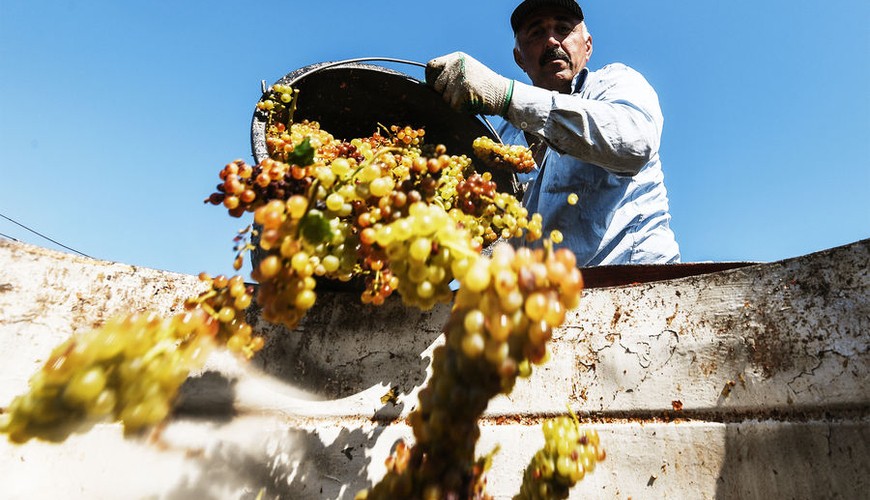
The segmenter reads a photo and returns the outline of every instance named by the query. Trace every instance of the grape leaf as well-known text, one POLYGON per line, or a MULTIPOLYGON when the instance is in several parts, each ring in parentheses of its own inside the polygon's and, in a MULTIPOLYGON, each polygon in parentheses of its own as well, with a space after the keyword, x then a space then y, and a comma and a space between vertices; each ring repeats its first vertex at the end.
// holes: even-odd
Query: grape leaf
POLYGON ((306 240, 315 245, 328 240, 332 235, 331 227, 328 221, 320 210, 312 209, 305 214, 300 221, 300 233, 306 240))
POLYGON ((311 165, 313 162, 315 151, 311 145, 308 136, 299 143, 295 145, 293 151, 287 154, 287 163, 297 165, 301 167, 311 165))

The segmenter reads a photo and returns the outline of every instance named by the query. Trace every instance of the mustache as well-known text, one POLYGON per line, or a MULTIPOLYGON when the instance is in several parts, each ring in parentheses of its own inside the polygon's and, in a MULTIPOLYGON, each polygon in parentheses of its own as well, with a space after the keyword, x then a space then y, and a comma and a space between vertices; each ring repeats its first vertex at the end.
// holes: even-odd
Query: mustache
POLYGON ((559 47, 553 47, 547 49, 540 58, 539 63, 542 66, 552 61, 557 60, 562 60, 570 64, 570 57, 564 50, 559 47))

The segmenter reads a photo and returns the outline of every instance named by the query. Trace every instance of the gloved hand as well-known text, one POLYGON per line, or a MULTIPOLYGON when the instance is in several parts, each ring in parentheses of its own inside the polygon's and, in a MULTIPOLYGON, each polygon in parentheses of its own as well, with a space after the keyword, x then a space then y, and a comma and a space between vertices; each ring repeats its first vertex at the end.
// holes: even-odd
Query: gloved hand
POLYGON ((454 110, 489 115, 503 115, 507 112, 513 90, 514 81, 499 75, 475 59, 461 52, 455 52, 429 61, 426 68, 426 82, 442 95, 454 110))

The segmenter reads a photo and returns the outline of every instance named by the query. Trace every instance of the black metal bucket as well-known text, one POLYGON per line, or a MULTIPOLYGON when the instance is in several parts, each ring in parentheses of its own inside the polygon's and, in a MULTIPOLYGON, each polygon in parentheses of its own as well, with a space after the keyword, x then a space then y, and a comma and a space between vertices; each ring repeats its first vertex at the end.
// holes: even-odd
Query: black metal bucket
MULTIPOLYGON (((362 63, 366 61, 382 61, 402 63, 425 67, 422 63, 386 58, 365 58, 342 61, 317 63, 292 71, 275 83, 288 85, 300 91, 294 116, 297 121, 306 119, 319 122, 322 128, 338 138, 345 139, 369 136, 377 130, 379 125, 409 125, 415 128, 424 128, 426 132, 425 141, 429 144, 443 144, 450 154, 464 154, 473 159, 472 144, 476 137, 486 136, 500 142, 498 135, 487 119, 453 111, 438 93, 424 83, 403 73, 384 67, 362 63)), ((258 162, 268 157, 265 141, 266 113, 255 109, 251 132, 253 155, 258 162)), ((513 173, 492 169, 491 173, 500 191, 515 194, 517 185, 513 173)), ((488 170, 479 162, 475 162, 479 172, 488 170)))

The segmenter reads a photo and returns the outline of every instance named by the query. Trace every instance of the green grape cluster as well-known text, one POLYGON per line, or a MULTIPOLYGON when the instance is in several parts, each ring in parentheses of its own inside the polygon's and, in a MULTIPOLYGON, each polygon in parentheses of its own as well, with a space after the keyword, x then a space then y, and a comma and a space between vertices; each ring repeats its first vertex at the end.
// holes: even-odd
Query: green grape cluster
POLYGON ((523 146, 517 145, 507 145, 498 143, 487 137, 480 137, 474 140, 472 146, 475 156, 490 168, 496 168, 509 169, 521 173, 527 173, 533 170, 535 166, 535 162, 531 150, 523 146))
POLYGON ((5 413, 0 416, 0 433, 7 433, 13 441, 22 442, 34 437, 52 440, 61 439, 86 424, 108 419, 122 422, 126 430, 135 431, 161 422, 168 414, 180 387, 191 371, 201 367, 209 353, 216 347, 224 347, 249 359, 264 346, 264 338, 254 335, 243 314, 252 301, 253 288, 245 283, 240 276, 212 278, 204 273, 198 278, 209 285, 207 290, 185 302, 185 312, 164 318, 154 313, 134 314, 112 318, 99 328, 71 337, 54 349, 45 364, 30 380, 29 391, 15 399, 5 413))
POLYGON ((8 434, 13 442, 23 442, 35 437, 50 440, 65 439, 67 435, 88 423, 106 419, 122 421, 127 431, 135 431, 160 422, 167 416, 179 388, 191 370, 201 367, 214 345, 213 339, 219 330, 218 322, 201 309, 196 309, 165 319, 152 313, 113 318, 100 328, 73 336, 55 348, 41 369, 29 381, 29 392, 14 399, 6 412, 0 416, 0 432, 8 434))
POLYGON ((514 495, 514 500, 552 500, 568 498, 570 488, 583 479, 585 475, 594 471, 596 463, 605 459, 606 453, 600 445, 599 434, 593 429, 583 429, 575 417, 561 416, 556 418, 545 420, 542 425, 545 445, 534 455, 524 473, 520 494, 514 495))
POLYGON ((378 228, 374 238, 377 244, 386 249, 386 255, 398 281, 398 288, 404 303, 426 310, 430 309, 436 302, 449 302, 454 297, 449 285, 453 277, 453 263, 464 256, 475 256, 477 249, 469 246, 469 236, 462 228, 457 226, 444 209, 437 205, 418 202, 410 206, 408 216, 378 228))
POLYGON ((268 88, 256 106, 258 112, 265 115, 267 124, 267 147, 272 158, 280 158, 290 150, 299 142, 292 141, 290 137, 283 135, 290 125, 294 123, 294 118, 299 91, 287 85, 281 84, 276 84, 268 88))
POLYGON ((513 248, 506 244, 497 244, 490 258, 468 252, 455 260, 459 287, 452 312, 445 328, 447 343, 434 350, 430 382, 420 393, 418 408, 408 416, 416 441, 402 471, 389 471, 381 483, 360 494, 360 498, 376 499, 391 498, 472 498, 480 481, 476 479, 474 451, 480 432, 478 421, 491 398, 500 393, 510 394, 518 377, 531 375, 533 365, 545 362, 548 356, 546 346, 554 329, 564 321, 566 311, 578 305, 583 282, 572 253, 567 250, 513 248))
POLYGON ((472 262, 460 279, 460 287, 455 297, 453 314, 446 328, 449 344, 460 350, 465 357, 488 365, 498 374, 501 391, 507 393, 511 392, 517 376, 530 376, 533 365, 543 363, 547 358, 546 344, 551 338, 553 330, 564 322, 567 311, 578 306, 583 286, 583 280, 572 252, 566 249, 551 250, 549 246, 533 250, 523 247, 516 249, 501 242, 494 249, 490 258, 479 258, 472 262))

